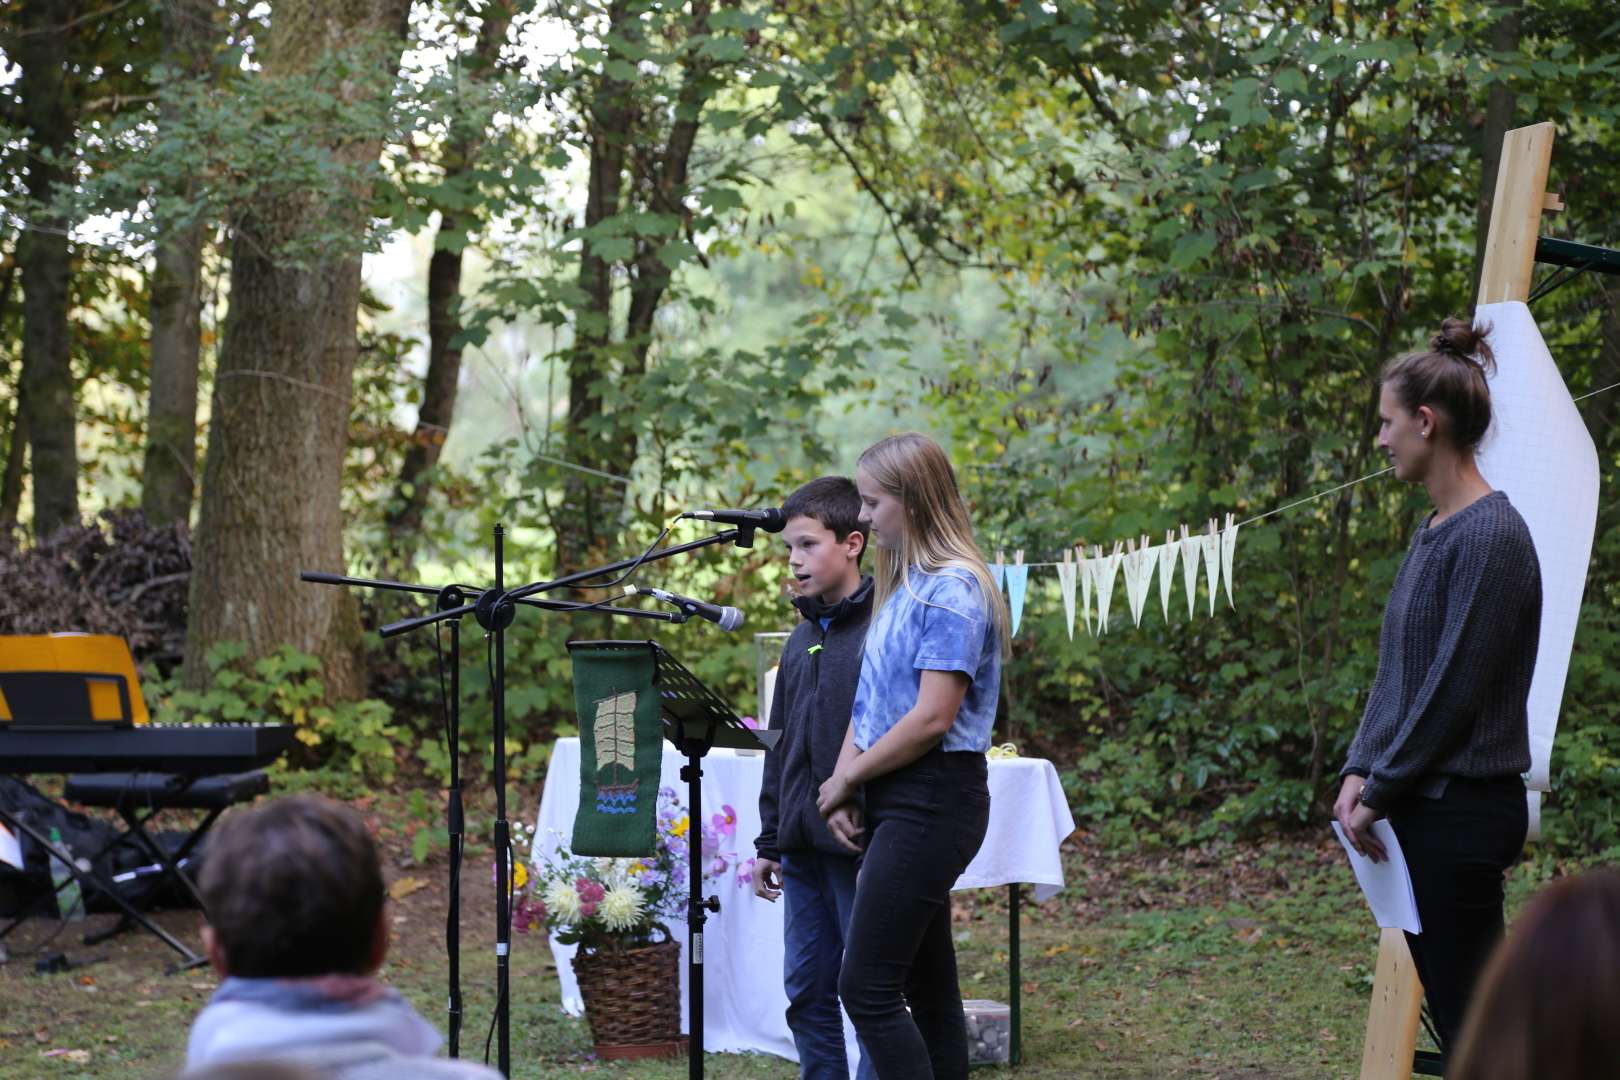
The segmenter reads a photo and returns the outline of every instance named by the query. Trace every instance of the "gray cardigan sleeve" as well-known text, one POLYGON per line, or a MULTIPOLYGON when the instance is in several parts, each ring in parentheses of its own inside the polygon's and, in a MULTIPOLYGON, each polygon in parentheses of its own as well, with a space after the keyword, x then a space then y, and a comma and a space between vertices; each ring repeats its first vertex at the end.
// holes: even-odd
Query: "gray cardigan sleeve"
MULTIPOLYGON (((1429 670, 1401 721, 1395 736, 1371 765, 1361 796, 1362 803, 1382 811, 1432 769, 1433 764, 1466 739, 1478 716, 1480 692, 1512 646, 1526 591, 1536 582, 1535 551, 1510 529, 1494 529, 1480 536, 1478 542, 1457 547, 1445 584, 1445 615, 1440 643, 1429 670)), ((1353 746, 1350 764, 1356 764, 1353 746)))

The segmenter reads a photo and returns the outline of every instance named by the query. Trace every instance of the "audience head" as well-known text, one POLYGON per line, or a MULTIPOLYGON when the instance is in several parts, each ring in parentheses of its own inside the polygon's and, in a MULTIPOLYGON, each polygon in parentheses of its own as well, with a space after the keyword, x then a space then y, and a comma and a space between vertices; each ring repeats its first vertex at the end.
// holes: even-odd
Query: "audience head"
POLYGON ((1528 904, 1489 963, 1477 987, 1448 1075, 1457 1080, 1574 1080, 1613 1075, 1620 1060, 1620 906, 1620 872, 1604 870, 1563 879, 1547 887, 1528 904))
POLYGON ((362 819, 348 807, 318 796, 296 795, 226 815, 208 842, 200 889, 209 914, 205 937, 211 959, 220 974, 256 978, 372 973, 380 966, 387 948, 383 881, 378 853, 362 819))

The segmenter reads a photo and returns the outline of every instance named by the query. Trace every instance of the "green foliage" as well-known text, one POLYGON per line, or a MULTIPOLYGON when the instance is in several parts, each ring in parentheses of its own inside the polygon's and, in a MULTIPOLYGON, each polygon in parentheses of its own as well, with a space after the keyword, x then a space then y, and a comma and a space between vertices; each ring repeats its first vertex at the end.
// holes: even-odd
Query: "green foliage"
POLYGON ((142 685, 156 724, 211 722, 292 725, 302 748, 293 762, 359 781, 391 782, 399 762, 401 728, 393 722, 393 709, 378 699, 326 704, 318 659, 285 644, 275 653, 245 664, 246 648, 238 642, 217 642, 206 656, 212 673, 211 687, 204 693, 181 688, 178 679, 148 679, 142 685))

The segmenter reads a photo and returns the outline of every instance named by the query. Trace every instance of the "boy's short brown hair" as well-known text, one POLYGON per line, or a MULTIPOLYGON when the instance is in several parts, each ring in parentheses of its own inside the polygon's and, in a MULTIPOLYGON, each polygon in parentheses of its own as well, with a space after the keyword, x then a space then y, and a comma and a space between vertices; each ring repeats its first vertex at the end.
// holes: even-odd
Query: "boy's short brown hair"
POLYGON ((229 975, 254 978, 368 973, 374 960, 375 937, 385 898, 379 855, 362 819, 348 807, 315 795, 296 795, 227 815, 209 839, 199 887, 229 975))

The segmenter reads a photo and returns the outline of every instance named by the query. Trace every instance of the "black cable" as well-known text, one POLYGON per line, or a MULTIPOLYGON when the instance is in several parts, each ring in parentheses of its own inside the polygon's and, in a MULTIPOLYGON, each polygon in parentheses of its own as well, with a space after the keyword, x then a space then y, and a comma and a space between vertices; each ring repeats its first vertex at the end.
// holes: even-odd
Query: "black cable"
POLYGON ((652 554, 667 536, 670 531, 671 526, 666 526, 654 540, 619 577, 607 582, 599 584, 593 584, 573 583, 569 587, 580 590, 591 589, 609 588, 617 585, 631 577, 652 554))
POLYGON ((445 676, 442 634, 443 622, 434 623, 437 670, 440 695, 442 733, 447 755, 456 753, 458 748, 450 746, 450 723, 448 699, 445 676))

